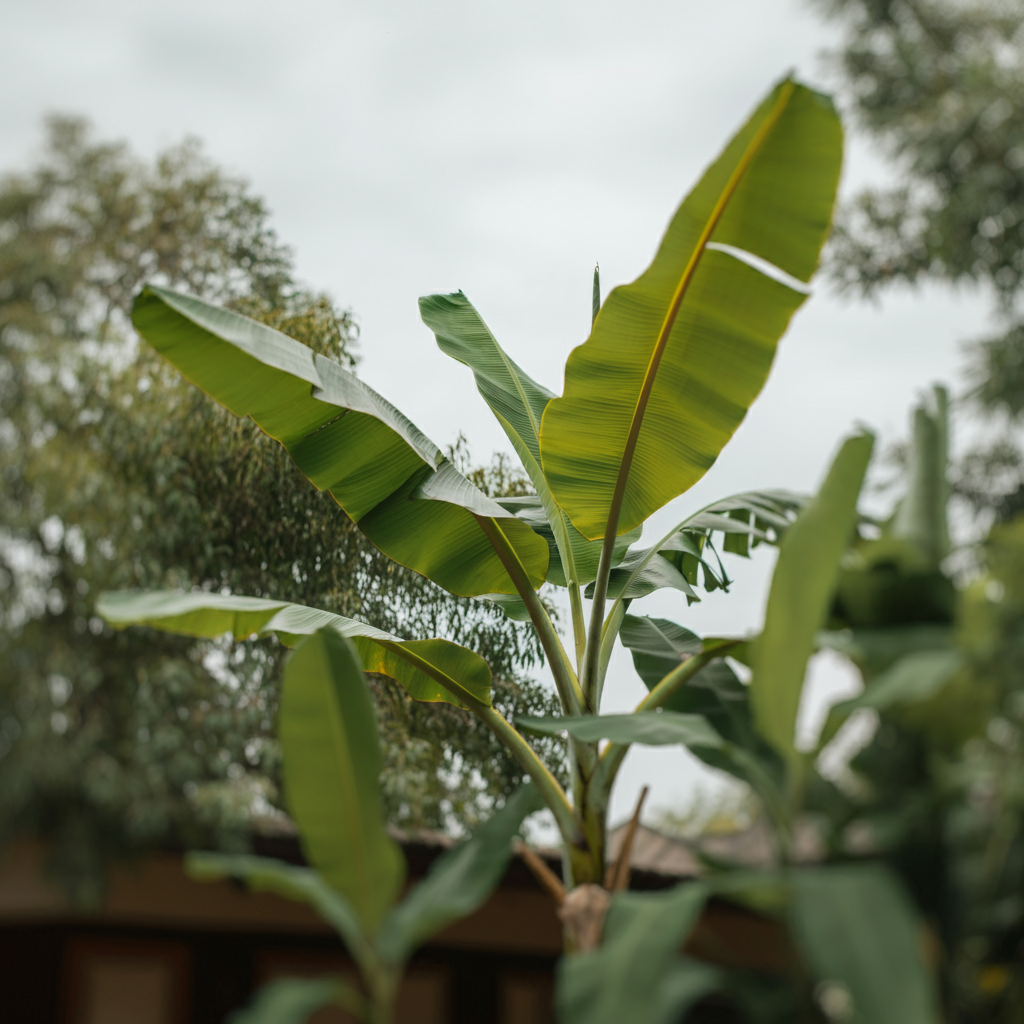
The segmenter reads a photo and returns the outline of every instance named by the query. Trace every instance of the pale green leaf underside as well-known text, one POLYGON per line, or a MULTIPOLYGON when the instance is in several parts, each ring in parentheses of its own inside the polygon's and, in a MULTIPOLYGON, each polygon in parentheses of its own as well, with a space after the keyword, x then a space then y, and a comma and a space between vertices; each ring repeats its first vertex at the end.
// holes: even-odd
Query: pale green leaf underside
POLYGON ((249 415, 264 431, 284 444, 299 468, 318 488, 328 490, 371 542, 395 560, 427 576, 455 594, 514 593, 516 589, 475 518, 479 515, 497 518, 536 588, 543 582, 547 567, 547 547, 524 524, 510 517, 453 469, 438 448, 382 397, 341 366, 271 328, 198 299, 149 285, 136 299, 132 320, 142 336, 193 382, 238 416, 249 415))
POLYGON ((381 758, 372 700, 356 651, 349 640, 326 628, 301 642, 285 666, 278 723, 287 806, 297 826, 305 858, 323 879, 350 902, 367 932, 373 934, 394 902, 405 879, 405 858, 400 846, 387 834, 378 786, 381 758))
POLYGON ((841 127, 829 100, 787 80, 773 91, 707 172, 676 212, 652 264, 633 284, 614 289, 601 309, 588 341, 574 350, 567 363, 564 396, 547 404, 541 427, 542 466, 556 500, 583 535, 594 540, 604 534, 630 431, 648 373, 654 379, 626 483, 616 532, 627 532, 696 482, 713 463, 766 381, 778 340, 806 295, 769 277, 724 251, 706 248, 707 242, 729 245, 758 256, 804 283, 812 276, 830 221, 842 155, 841 127), (651 361, 664 328, 665 347, 654 372, 651 361), (670 312, 682 288, 682 299, 674 318, 670 312))
POLYGON ((114 626, 146 625, 169 633, 211 639, 228 633, 238 640, 254 636, 275 635, 289 647, 324 627, 350 639, 358 651, 365 671, 383 674, 398 681, 414 699, 430 702, 442 701, 464 707, 467 702, 478 701, 490 706, 491 672, 485 661, 472 651, 444 639, 403 640, 366 624, 325 611, 261 598, 201 593, 131 592, 103 593, 97 603, 97 612, 114 626))

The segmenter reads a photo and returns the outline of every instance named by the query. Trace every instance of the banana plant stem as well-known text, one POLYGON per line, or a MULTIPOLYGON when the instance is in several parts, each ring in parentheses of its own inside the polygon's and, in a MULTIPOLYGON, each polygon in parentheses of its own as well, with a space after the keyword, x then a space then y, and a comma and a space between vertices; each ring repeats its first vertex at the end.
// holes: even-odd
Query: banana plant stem
MULTIPOLYGON (((732 645, 724 645, 707 652, 690 657, 666 675, 634 709, 634 714, 659 707, 709 663, 723 654, 732 645)), ((610 743, 600 755, 597 767, 590 781, 588 798, 598 805, 606 804, 613 784, 623 760, 631 745, 627 743, 610 743)))
POLYGON ((581 829, 566 794, 551 772, 521 734, 496 709, 481 705, 471 709, 510 751, 538 788, 548 808, 552 811, 561 835, 567 846, 579 844, 581 829))
POLYGON ((586 625, 580 588, 577 582, 574 580, 569 582, 568 588, 573 626, 576 658, 577 675, 582 674, 586 647, 586 625))
POLYGON ((585 702, 580 685, 559 637, 547 612, 530 582, 522 563, 495 519, 483 516, 476 516, 477 520, 509 575, 527 609, 548 661, 564 710, 568 714, 581 714, 585 702))
POLYGON ((595 698, 600 667, 600 651, 608 584, 614 554, 615 532, 618 517, 616 508, 615 521, 610 518, 602 546, 592 601, 589 629, 586 643, 582 675, 582 689, 588 705, 593 707, 595 698))

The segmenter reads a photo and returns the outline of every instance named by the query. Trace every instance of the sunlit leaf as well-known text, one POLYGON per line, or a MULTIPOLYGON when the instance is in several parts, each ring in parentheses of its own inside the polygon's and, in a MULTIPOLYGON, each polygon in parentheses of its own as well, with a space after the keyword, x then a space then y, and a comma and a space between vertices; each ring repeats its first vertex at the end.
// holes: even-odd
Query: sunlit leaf
POLYGON ((564 395, 549 402, 542 417, 540 440, 543 470, 558 503, 585 537, 601 538, 611 517, 618 534, 632 529, 667 502, 691 487, 711 466, 763 386, 773 360, 776 343, 804 298, 830 223, 842 155, 842 133, 836 113, 827 98, 786 79, 767 97, 680 206, 649 269, 632 284, 614 289, 599 312, 588 341, 573 351, 566 366, 564 395), (764 272, 756 257, 783 271, 764 272))

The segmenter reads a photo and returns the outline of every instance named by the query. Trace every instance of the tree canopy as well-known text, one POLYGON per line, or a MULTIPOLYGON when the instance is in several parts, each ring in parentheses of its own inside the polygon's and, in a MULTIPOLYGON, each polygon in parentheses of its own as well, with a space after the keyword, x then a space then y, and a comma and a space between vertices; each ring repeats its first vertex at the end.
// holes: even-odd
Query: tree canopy
MULTIPOLYGON (((142 280, 155 280, 225 303, 354 368, 358 334, 353 314, 295 282, 290 252, 271 230, 267 207, 242 180, 217 169, 192 139, 143 162, 123 144, 96 142, 81 119, 53 118, 38 165, 0 180, 0 518, 0 840, 30 833, 52 840, 56 873, 83 899, 96 895, 104 859, 166 840, 243 845, 252 814, 272 815, 278 805, 278 755, 274 732, 280 648, 271 639, 233 647, 137 632, 113 633, 92 611, 97 593, 106 589, 148 586, 266 594, 319 606, 417 637, 444 629, 487 658, 496 676, 496 699, 510 713, 544 711, 549 697, 526 676, 541 654, 524 629, 490 604, 451 597, 423 578, 388 561, 359 534, 329 494, 312 491, 283 451, 248 421, 235 420, 137 344, 126 313, 142 280)), ((393 823, 433 827, 474 822, 491 800, 511 792, 522 775, 489 733, 437 707, 418 705, 380 687, 386 809, 393 823), (483 768, 475 775, 451 751, 454 736, 483 768)), ((478 474, 496 490, 520 487, 499 464, 478 474)))

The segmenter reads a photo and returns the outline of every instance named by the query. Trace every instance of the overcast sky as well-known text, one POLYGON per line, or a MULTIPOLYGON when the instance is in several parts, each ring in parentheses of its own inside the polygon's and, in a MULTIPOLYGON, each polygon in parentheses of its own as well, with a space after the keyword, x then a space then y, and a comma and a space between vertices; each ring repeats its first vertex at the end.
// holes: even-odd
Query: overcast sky
MULTIPOLYGON (((469 371, 444 357, 417 316, 418 295, 463 289, 523 368, 560 393, 565 357, 588 333, 592 265, 600 260, 605 291, 638 275, 650 260, 671 213, 702 170, 774 82, 792 69, 807 83, 828 89, 820 54, 839 38, 802 0, 630 0, 516 0, 293 0, 289 3, 179 0, 172 5, 123 0, 4 0, 0 53, 0 169, 27 166, 40 146, 42 116, 55 111, 88 115, 103 138, 125 138, 145 156, 194 133, 217 163, 245 176, 269 204, 279 236, 294 248, 301 277, 356 312, 362 331, 360 374, 444 447, 463 430, 480 460, 509 445, 474 388, 469 371)), ((893 297, 878 306, 838 299, 821 283, 786 335, 764 393, 714 468, 692 492, 655 517, 651 536, 711 498, 753 487, 814 488, 843 433, 864 422, 890 442, 904 431, 911 402, 935 380, 957 383, 961 340, 985 330, 985 305, 981 297, 938 289, 893 297)), ((651 598, 645 611, 681 619, 699 632, 744 632, 760 622, 769 564, 740 565, 734 595, 687 610, 678 595, 651 598)), ((681 753, 648 750, 631 755, 612 813, 622 817, 642 782, 656 774, 652 807, 686 804, 696 777, 681 753)), ((856 136, 848 141, 845 193, 886 172, 876 155, 856 136)), ((624 655, 614 661, 607 709, 628 708, 645 692, 624 655)), ((843 684, 835 667, 817 670, 825 684, 843 684)))

